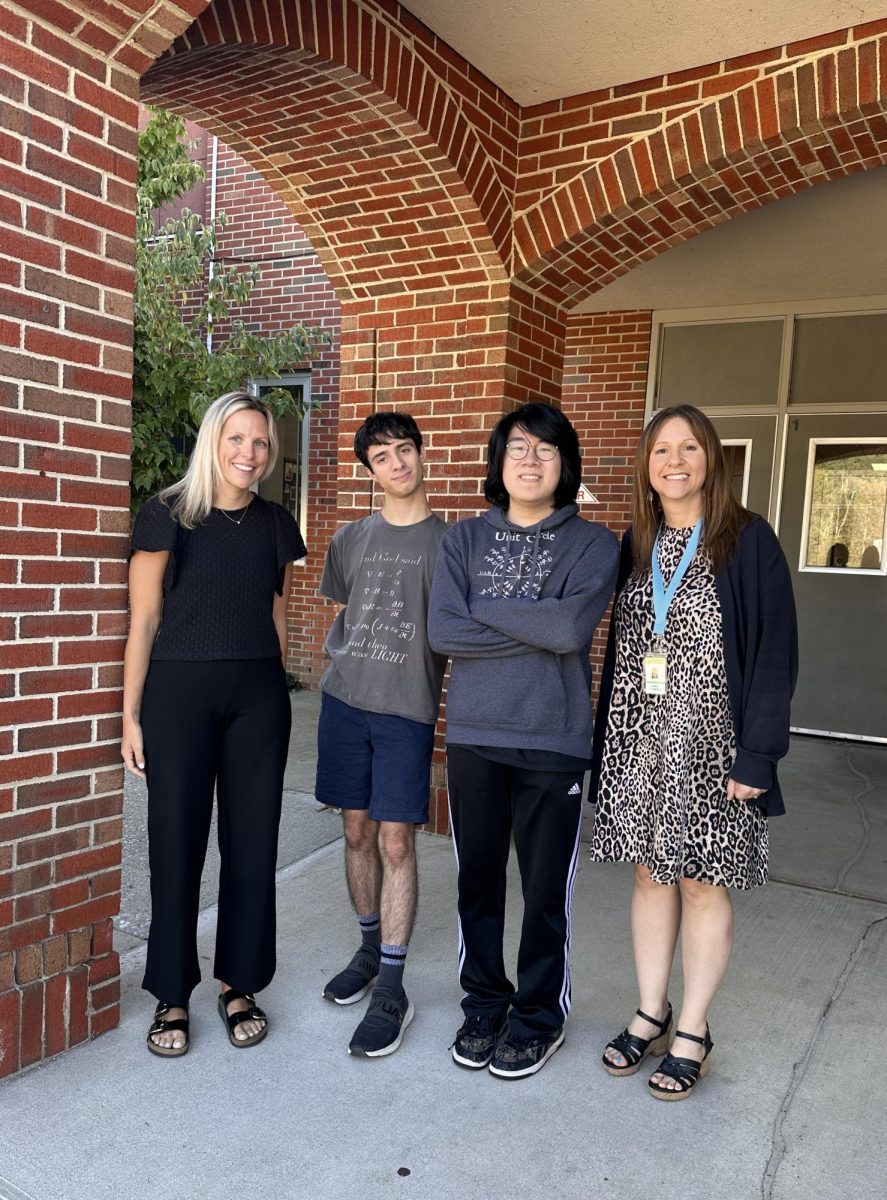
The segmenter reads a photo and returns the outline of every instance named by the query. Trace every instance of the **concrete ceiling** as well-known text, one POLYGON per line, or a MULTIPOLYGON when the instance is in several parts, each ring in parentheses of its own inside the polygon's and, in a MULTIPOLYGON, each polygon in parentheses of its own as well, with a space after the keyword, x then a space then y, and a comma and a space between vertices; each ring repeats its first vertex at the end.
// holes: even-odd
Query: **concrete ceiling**
POLYGON ((725 223, 644 263, 591 297, 574 311, 580 312, 685 308, 887 295, 887 169, 883 167, 821 185, 725 223))
POLYGON ((534 0, 401 0, 404 6, 523 107, 698 66, 885 17, 885 0, 749 0, 737 5, 718 0, 534 0))

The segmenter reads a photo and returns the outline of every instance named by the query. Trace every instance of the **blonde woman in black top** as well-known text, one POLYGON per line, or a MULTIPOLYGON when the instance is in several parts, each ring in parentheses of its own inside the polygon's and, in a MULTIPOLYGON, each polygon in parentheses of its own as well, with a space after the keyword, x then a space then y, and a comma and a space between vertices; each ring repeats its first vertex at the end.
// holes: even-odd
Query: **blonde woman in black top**
POLYGON ((293 516, 250 490, 272 472, 279 448, 273 418, 263 404, 242 391, 222 395, 207 409, 185 478, 146 503, 134 524, 129 578, 131 622, 125 657, 122 756, 128 771, 147 778, 152 914, 144 987, 159 1000, 148 1034, 148 1049, 158 1055, 177 1058, 189 1050, 189 995, 200 979, 196 940, 200 882, 216 791, 221 869, 214 973, 220 984, 219 1009, 232 1046, 251 1047, 265 1037, 269 1025, 253 994, 268 985, 275 971, 275 872, 283 777, 291 720, 283 660, 286 649, 286 605, 293 562, 307 553, 293 516))

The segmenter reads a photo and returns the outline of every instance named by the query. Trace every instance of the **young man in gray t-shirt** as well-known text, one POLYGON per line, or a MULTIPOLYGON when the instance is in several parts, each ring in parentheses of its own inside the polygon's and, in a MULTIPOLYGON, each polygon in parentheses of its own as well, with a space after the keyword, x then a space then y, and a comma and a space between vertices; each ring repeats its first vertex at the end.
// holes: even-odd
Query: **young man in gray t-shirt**
POLYGON ((318 734, 317 799, 343 811, 346 879, 361 931, 362 943, 346 968, 327 983, 323 997, 341 1006, 356 1003, 375 985, 367 1012, 351 1039, 349 1053, 377 1057, 395 1052, 415 1012, 402 987, 403 970, 417 902, 415 826, 427 822, 433 740, 446 658, 432 652, 427 643, 426 617, 433 570, 446 525, 430 511, 425 492, 422 436, 412 416, 395 412, 378 412, 369 417, 355 435, 354 452, 384 493, 382 511, 338 529, 328 549, 320 592, 341 606, 324 645, 331 662, 321 681, 322 703, 318 734))

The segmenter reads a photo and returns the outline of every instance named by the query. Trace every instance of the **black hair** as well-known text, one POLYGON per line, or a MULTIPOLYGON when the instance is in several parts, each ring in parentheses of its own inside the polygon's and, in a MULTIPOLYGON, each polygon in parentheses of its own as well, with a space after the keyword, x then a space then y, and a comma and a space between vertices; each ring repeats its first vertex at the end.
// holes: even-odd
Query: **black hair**
POLYGON ((355 434, 354 443, 354 453, 359 460, 368 470, 372 470, 369 463, 368 453, 373 445, 383 445, 393 441, 411 440, 415 445, 417 453, 421 453, 423 442, 421 433, 413 417, 407 413, 390 411, 376 411, 368 417, 355 434))
POLYGON ((539 440, 557 446, 560 452, 561 472, 555 495, 555 507, 559 508, 575 500, 581 481, 581 458, 578 437, 573 426, 560 410, 540 401, 524 405, 500 419, 490 437, 487 453, 487 472, 484 488, 484 494, 488 502, 506 510, 509 504, 509 497, 503 482, 503 467, 506 445, 515 427, 520 426, 539 440))

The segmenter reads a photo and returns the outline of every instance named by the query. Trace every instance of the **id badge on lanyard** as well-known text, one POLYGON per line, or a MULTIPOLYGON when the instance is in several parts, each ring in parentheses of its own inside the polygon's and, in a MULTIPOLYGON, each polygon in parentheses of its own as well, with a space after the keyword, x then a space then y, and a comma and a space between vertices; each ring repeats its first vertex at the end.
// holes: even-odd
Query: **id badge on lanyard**
POLYGON ((665 694, 667 682, 667 660, 664 643, 657 642, 653 649, 643 657, 644 681, 644 689, 646 695, 656 696, 665 694))
POLYGON ((659 696, 666 694, 667 684, 667 659, 665 641, 666 621, 669 607, 695 554, 701 537, 702 517, 697 520, 691 536, 667 588, 665 587, 658 559, 658 548, 661 529, 657 535, 652 554, 653 602, 654 611, 653 644, 651 650, 643 656, 644 690, 646 695, 659 696))

